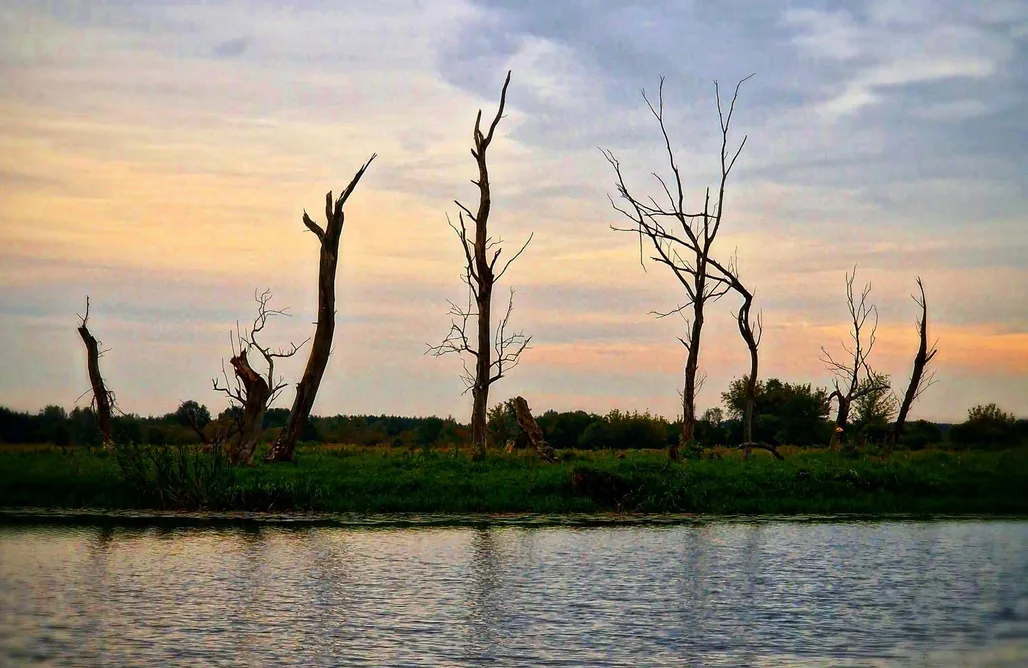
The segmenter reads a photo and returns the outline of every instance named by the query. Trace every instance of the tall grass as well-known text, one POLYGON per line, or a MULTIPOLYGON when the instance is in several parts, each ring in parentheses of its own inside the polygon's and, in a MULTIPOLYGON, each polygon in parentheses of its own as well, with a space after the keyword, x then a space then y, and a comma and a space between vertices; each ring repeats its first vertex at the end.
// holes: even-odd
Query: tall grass
POLYGON ((296 463, 227 468, 216 455, 194 449, 147 447, 152 449, 111 453, 73 449, 0 449, 0 506, 16 506, 119 509, 158 508, 270 511, 375 512, 593 512, 605 511, 728 513, 1028 513, 1028 496, 1022 487, 1028 476, 1028 449, 982 452, 901 452, 888 459, 871 453, 850 454, 783 448, 784 463, 758 452, 748 463, 732 451, 706 451, 701 459, 673 464, 662 451, 564 451, 559 464, 544 464, 532 453, 492 454, 479 461, 439 450, 335 446, 300 449, 296 463))

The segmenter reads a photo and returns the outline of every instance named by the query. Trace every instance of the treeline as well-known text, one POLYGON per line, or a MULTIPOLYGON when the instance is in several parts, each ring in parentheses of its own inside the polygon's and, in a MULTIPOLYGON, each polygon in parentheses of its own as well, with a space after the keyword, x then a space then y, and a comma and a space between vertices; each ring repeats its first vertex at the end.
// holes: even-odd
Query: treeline
MULTIPOLYGON (((559 449, 665 449, 679 439, 682 423, 647 413, 612 411, 604 416, 583 411, 561 412, 550 410, 538 416, 538 423, 550 445, 559 449)), ((404 447, 428 447, 468 443, 471 427, 452 418, 357 415, 326 417, 312 416, 301 436, 301 442, 404 447)), ((754 414, 754 438, 774 445, 825 446, 831 441, 835 424, 829 418, 829 394, 827 389, 769 379, 758 383, 754 414)), ((907 425, 899 445, 913 450, 935 445, 958 447, 1005 447, 1028 443, 1028 420, 1019 419, 991 404, 972 407, 965 422, 954 425, 918 420, 907 425)), ((221 425, 233 421, 239 408, 230 408, 213 417, 205 405, 187 400, 176 411, 160 416, 117 415, 113 419, 113 435, 116 442, 156 444, 196 444, 213 435, 221 425)), ((0 444, 54 444, 62 447, 100 445, 100 435, 94 414, 89 408, 76 408, 69 413, 59 406, 48 406, 34 415, 0 407, 0 444)), ((708 447, 740 443, 746 400, 746 379, 738 379, 722 395, 723 407, 710 408, 696 421, 695 446, 708 447)), ((887 395, 868 395, 855 403, 851 424, 845 437, 848 445, 878 445, 887 442, 896 408, 887 395)), ((525 447, 526 442, 509 403, 496 404, 488 413, 488 437, 493 447, 525 447)), ((274 443, 289 419, 289 409, 268 409, 263 416, 263 440, 274 443)))

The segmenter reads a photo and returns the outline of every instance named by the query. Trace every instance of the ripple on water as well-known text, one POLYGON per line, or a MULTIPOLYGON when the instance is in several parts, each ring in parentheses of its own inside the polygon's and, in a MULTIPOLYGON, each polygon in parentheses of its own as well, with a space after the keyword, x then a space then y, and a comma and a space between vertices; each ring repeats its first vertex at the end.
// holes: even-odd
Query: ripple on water
POLYGON ((255 524, 239 527, 129 527, 25 524, 0 526, 0 664, 109 665, 632 665, 1028 665, 1028 522, 1022 521, 698 521, 685 522, 620 526, 488 525, 442 526, 255 524))

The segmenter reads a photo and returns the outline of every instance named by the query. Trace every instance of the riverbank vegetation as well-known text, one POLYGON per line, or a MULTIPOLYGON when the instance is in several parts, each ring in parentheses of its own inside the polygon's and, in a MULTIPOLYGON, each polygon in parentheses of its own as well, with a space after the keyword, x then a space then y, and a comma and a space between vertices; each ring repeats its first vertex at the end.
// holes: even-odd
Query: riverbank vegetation
POLYGON ((260 462, 250 467, 228 466, 219 452, 203 452, 200 446, 118 446, 114 449, 43 446, 10 446, 0 449, 0 506, 120 509, 190 509, 269 511, 376 512, 539 512, 856 513, 1028 513, 1028 498, 1022 487, 1028 473, 1028 448, 953 451, 936 449, 896 452, 887 457, 868 450, 839 451, 784 446, 784 462, 758 451, 746 462, 737 449, 710 448, 681 463, 670 462, 663 450, 564 450, 555 464, 542 463, 529 449, 505 453, 493 450, 474 460, 467 453, 428 447, 302 446, 294 463, 286 466, 260 462))

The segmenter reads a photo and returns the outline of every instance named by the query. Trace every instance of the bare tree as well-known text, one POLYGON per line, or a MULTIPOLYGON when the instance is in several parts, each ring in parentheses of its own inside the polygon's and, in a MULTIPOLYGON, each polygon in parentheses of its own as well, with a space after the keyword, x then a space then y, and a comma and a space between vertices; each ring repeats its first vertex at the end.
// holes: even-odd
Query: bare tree
POLYGON ((921 297, 911 296, 921 309, 921 317, 915 321, 919 337, 919 347, 913 362, 912 374, 889 438, 889 447, 890 453, 902 434, 907 416, 914 401, 929 387, 935 383, 935 371, 925 377, 925 370, 937 353, 937 341, 929 347, 927 340, 927 324, 928 320, 927 303, 922 281, 918 276, 917 283, 921 297))
POLYGON ((230 384, 226 369, 222 366, 224 385, 219 385, 217 378, 212 381, 214 389, 225 394, 242 407, 242 415, 240 419, 238 443, 228 448, 229 461, 234 464, 250 464, 262 434, 264 413, 277 397, 286 384, 282 378, 275 380, 275 360, 292 357, 310 338, 299 344, 291 344, 288 349, 273 349, 260 343, 256 337, 263 331, 271 317, 288 315, 286 309, 271 309, 268 305, 272 296, 270 289, 254 296, 258 306, 258 313, 248 331, 240 331, 238 324, 235 338, 238 342, 239 350, 232 343, 233 357, 229 360, 234 372, 234 384, 230 384), (262 356, 267 366, 266 374, 262 375, 253 369, 248 359, 248 353, 255 350, 262 356))
POLYGON ((751 315, 754 295, 741 281, 737 262, 733 262, 727 267, 723 268, 714 260, 710 260, 729 282, 735 292, 742 297, 743 302, 736 314, 737 325, 741 336, 746 344, 750 355, 750 370, 745 381, 745 405, 743 419, 743 438, 744 458, 748 460, 753 447, 769 450, 777 459, 783 459, 774 445, 756 441, 753 435, 753 426, 759 366, 759 346, 762 335, 762 315, 759 311, 754 319, 751 315))
POLYGON ((501 91, 499 106, 486 134, 481 131, 482 110, 478 111, 473 132, 474 148, 471 152, 477 163, 480 177, 472 181, 479 189, 479 204, 476 214, 458 201, 458 224, 448 221, 460 241, 465 257, 464 281, 468 287, 468 306, 463 308, 450 301, 451 329, 440 345, 430 346, 426 352, 436 357, 455 352, 462 358, 465 392, 471 391, 473 399, 471 434, 474 456, 481 456, 486 449, 488 396, 491 385, 501 379, 518 364, 531 339, 520 331, 512 331, 509 326, 514 292, 511 288, 507 309, 493 333, 491 320, 493 289, 495 284, 531 242, 532 234, 518 251, 497 269, 503 240, 489 236, 488 224, 491 207, 491 194, 486 155, 503 112, 510 75, 509 70, 501 91), (469 232, 465 218, 474 225, 473 235, 469 232), (474 359, 474 371, 468 367, 468 356, 474 359), (478 333, 469 331, 472 318, 478 333))
MULTIPOLYGON (((732 286, 726 277, 710 270, 711 251, 722 221, 727 181, 737 159, 746 143, 746 136, 733 152, 729 147, 729 129, 740 87, 750 76, 738 82, 727 110, 723 109, 718 82, 714 82, 721 132, 720 181, 712 203, 710 187, 706 189, 703 207, 699 212, 686 212, 684 186, 664 120, 663 77, 661 77, 656 107, 642 92, 645 102, 659 124, 673 178, 670 187, 667 180, 654 173, 668 204, 659 204, 653 197, 639 198, 632 195, 627 186, 619 162, 610 150, 601 150, 615 171, 618 194, 626 205, 620 206, 609 196, 613 208, 634 222, 631 228, 610 227, 616 231, 633 232, 639 235, 641 264, 643 237, 649 238, 656 253, 651 259, 668 267, 684 288, 687 296, 685 303, 668 313, 656 314, 661 317, 691 309, 691 320, 687 319, 687 336, 680 339, 687 351, 682 397, 683 411, 681 442, 686 443, 693 440, 696 420, 695 406, 701 337, 707 303, 723 296, 732 286)), ((679 458, 678 443, 669 446, 669 456, 673 461, 679 458)))
POLYGON ((332 191, 327 192, 325 209, 327 225, 324 229, 310 218, 305 210, 303 214, 303 224, 319 239, 320 247, 318 290, 318 318, 313 342, 307 364, 297 389, 287 422, 268 455, 268 461, 288 461, 292 459, 296 444, 308 420, 330 356, 334 334, 335 318, 335 287, 338 259, 338 250, 345 217, 343 207, 376 155, 375 153, 358 171, 333 205, 332 191))
POLYGON ((759 311, 755 317, 751 314, 755 294, 741 280, 737 260, 733 258, 726 267, 712 257, 707 259, 710 268, 718 272, 717 277, 727 283, 733 291, 744 300, 735 316, 740 335, 746 344, 750 358, 750 369, 744 381, 743 443, 739 446, 744 449, 744 458, 748 460, 753 448, 765 449, 779 460, 784 459, 775 445, 755 440, 753 433, 753 427, 759 367, 759 346, 762 336, 762 315, 759 311))
POLYGON ((869 282, 860 294, 859 299, 855 297, 853 287, 856 271, 854 266, 853 274, 846 274, 848 308, 851 320, 851 333, 852 345, 841 344, 848 357, 838 361, 822 346, 820 359, 833 375, 834 390, 829 396, 829 401, 833 398, 838 399, 838 410, 835 429, 829 446, 836 446, 847 426, 850 408, 854 401, 867 394, 879 392, 889 387, 886 377, 876 374, 867 361, 874 347, 878 320, 877 308, 867 301, 872 287, 869 282))
POLYGON ((85 314, 79 317, 80 321, 78 332, 85 345, 87 353, 87 368, 93 396, 91 405, 96 415, 104 447, 109 448, 113 447, 112 434, 112 409, 115 401, 114 394, 107 388, 99 368, 99 360, 107 350, 100 350, 100 343, 89 331, 88 324, 90 300, 87 295, 85 314))

